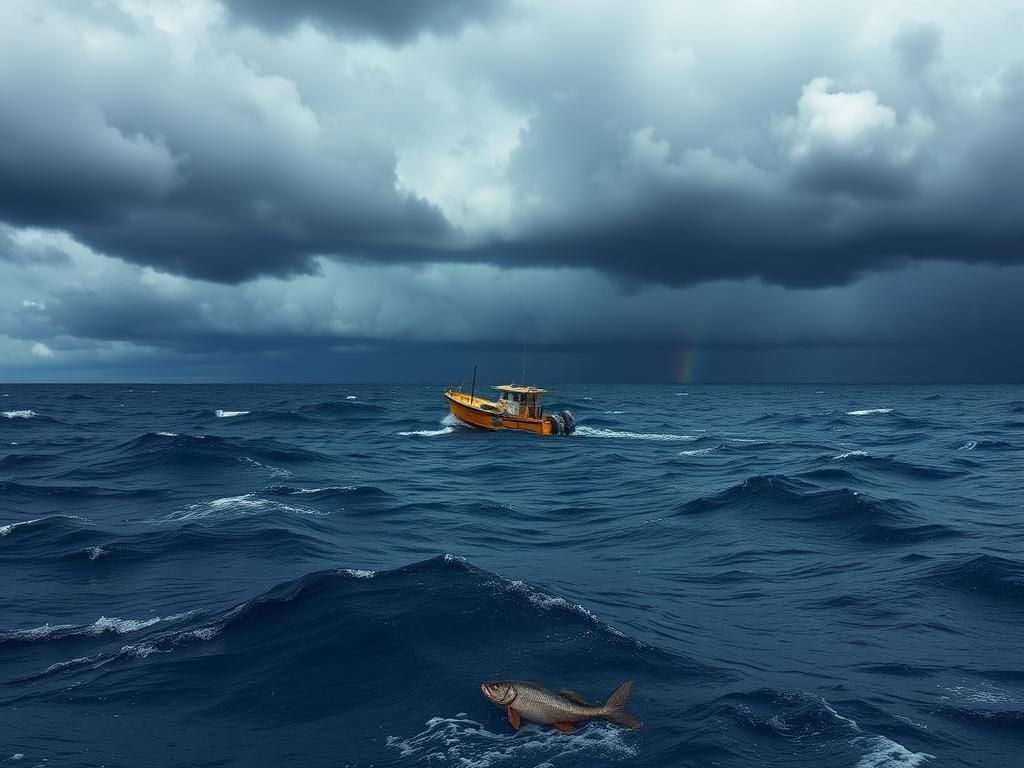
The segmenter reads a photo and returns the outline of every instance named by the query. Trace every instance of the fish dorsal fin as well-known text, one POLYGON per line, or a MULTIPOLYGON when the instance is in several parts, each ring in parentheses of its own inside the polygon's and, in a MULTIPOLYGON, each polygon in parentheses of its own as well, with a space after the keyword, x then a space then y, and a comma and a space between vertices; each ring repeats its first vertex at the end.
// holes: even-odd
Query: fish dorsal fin
POLYGON ((559 693, 565 698, 575 703, 585 706, 591 706, 591 704, 580 694, 574 691, 567 689, 562 689, 559 693))

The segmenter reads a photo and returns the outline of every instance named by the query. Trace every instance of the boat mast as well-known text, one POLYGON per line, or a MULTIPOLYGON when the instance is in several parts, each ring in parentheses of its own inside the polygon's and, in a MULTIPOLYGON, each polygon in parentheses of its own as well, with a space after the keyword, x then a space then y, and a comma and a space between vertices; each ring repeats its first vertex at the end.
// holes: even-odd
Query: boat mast
POLYGON ((524 335, 523 354, 522 376, 521 383, 525 386, 526 384, 526 347, 527 341, 524 335))
POLYGON ((475 364, 474 369, 471 390, 471 398, 470 405, 474 405, 473 404, 475 393, 475 383, 477 371, 477 367, 475 364))

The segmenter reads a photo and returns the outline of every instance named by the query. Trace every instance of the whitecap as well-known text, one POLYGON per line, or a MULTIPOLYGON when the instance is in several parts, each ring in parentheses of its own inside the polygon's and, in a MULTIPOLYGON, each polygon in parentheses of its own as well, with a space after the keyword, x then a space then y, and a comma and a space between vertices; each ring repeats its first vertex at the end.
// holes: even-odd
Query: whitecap
POLYGON ((605 724, 590 723, 568 738, 555 729, 528 724, 518 731, 491 732, 481 723, 460 716, 447 718, 435 717, 427 721, 425 730, 410 737, 387 736, 386 745, 398 751, 400 758, 421 764, 458 765, 464 768, 496 768, 522 764, 548 766, 550 758, 568 758, 570 764, 591 765, 636 758, 638 737, 634 733, 605 724))
POLYGON ((679 455, 692 457, 709 455, 718 449, 720 446, 716 445, 699 449, 681 451, 679 455))
POLYGON ((969 440, 958 448, 958 450, 967 451, 974 450, 977 446, 977 441, 969 440))
POLYGON ((357 398, 358 397, 354 395, 350 395, 346 397, 346 400, 356 400, 357 398))
POLYGON ((626 411, 616 410, 613 410, 609 411, 604 411, 604 414, 609 415, 622 415, 626 413, 626 411))
POLYGON ((218 418, 227 418, 250 414, 252 411, 233 411, 217 409, 215 412, 215 416, 218 418))
POLYGON ((18 418, 24 418, 26 419, 35 417, 37 415, 34 411, 25 409, 27 410, 20 410, 4 411, 0 414, 5 418, 11 419, 18 418))
POLYGON ((657 441, 693 441, 699 438, 691 435, 684 435, 653 433, 643 433, 623 431, 591 427, 584 425, 579 425, 576 430, 577 435, 588 437, 630 439, 657 441))
POLYGON ((23 521, 0 526, 0 538, 8 536, 17 528, 30 525, 41 521, 41 519, 35 519, 31 520, 23 521))
POLYGON ((281 478, 290 477, 294 474, 289 470, 264 464, 249 457, 243 456, 237 458, 239 462, 245 463, 255 468, 268 472, 271 478, 281 478))
POLYGON ((154 433, 159 436, 170 437, 177 437, 178 433, 163 431, 154 433))
POLYGON ((934 760, 936 756, 922 752, 912 752, 901 745, 883 736, 876 735, 856 737, 850 744, 870 750, 857 761, 855 768, 916 768, 929 760, 934 760))
POLYGON ((451 426, 447 426, 436 430, 422 430, 404 431, 396 433, 400 436, 411 436, 434 437, 449 434, 455 431, 455 427, 451 426))
POLYGON ((894 410, 891 408, 877 408, 871 409, 857 410, 846 412, 847 415, 854 416, 860 416, 891 413, 894 410))
POLYGON ((108 551, 99 546, 92 546, 85 550, 90 560, 94 561, 109 554, 108 551))
POLYGON ((329 513, 307 507, 287 504, 263 498, 253 493, 249 493, 240 496, 219 498, 209 501, 190 505, 168 516, 167 520, 185 521, 239 517, 281 512, 288 513, 321 516, 329 513))
POLYGON ((287 491, 287 495, 299 495, 320 493, 325 492, 342 491, 349 492, 358 490, 358 487, 353 485, 347 486, 329 486, 321 488, 303 488, 291 489, 287 491))
POLYGON ((14 640, 24 642, 42 640, 54 635, 58 635, 99 636, 105 634, 126 634, 150 627, 162 621, 171 621, 182 617, 182 615, 168 617, 164 619, 157 617, 149 619, 135 619, 109 618, 102 616, 90 625, 72 625, 68 624, 54 625, 46 624, 34 628, 0 633, 0 638, 9 641, 14 640))
POLYGON ((372 570, 358 569, 342 569, 338 572, 355 578, 366 579, 372 578, 376 576, 376 572, 372 570))
POLYGON ((866 457, 870 455, 866 452, 861 450, 854 450, 845 453, 834 456, 831 460, 838 461, 843 460, 848 458, 857 457, 866 457))

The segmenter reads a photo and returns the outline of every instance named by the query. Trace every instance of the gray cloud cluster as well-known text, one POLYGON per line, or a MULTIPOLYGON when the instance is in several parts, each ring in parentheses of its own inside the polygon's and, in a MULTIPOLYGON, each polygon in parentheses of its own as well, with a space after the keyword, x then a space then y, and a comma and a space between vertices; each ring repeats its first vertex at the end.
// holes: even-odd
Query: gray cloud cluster
POLYGON ((1017 284, 1024 257, 1024 55, 1024 15, 1012 0, 995 0, 980 11, 949 0, 900 9, 876 0, 855 8, 835 0, 782 8, 741 0, 734 14, 668 0, 632 7, 596 0, 552 4, 521 0, 358 3, 244 0, 8 1, 0 11, 0 268, 5 276, 0 331, 11 352, 51 364, 83 344, 200 354, 214 350, 328 349, 341 343, 480 343, 502 338, 515 323, 544 345, 698 341, 706 346, 908 344, 936 338, 1008 337, 1020 318, 1003 287, 1017 284), (984 311, 951 317, 930 310, 933 294, 949 304, 993 297, 984 311))
POLYGON ((294 0, 290 2, 278 2, 274 0, 229 0, 226 4, 234 17, 242 21, 255 24, 272 32, 287 31, 304 22, 324 25, 333 33, 346 37, 366 35, 396 42, 407 41, 424 32, 447 34, 455 33, 471 22, 490 20, 505 10, 507 3, 503 0, 432 0, 425 2, 402 0, 374 0, 370 2, 355 0, 294 0))

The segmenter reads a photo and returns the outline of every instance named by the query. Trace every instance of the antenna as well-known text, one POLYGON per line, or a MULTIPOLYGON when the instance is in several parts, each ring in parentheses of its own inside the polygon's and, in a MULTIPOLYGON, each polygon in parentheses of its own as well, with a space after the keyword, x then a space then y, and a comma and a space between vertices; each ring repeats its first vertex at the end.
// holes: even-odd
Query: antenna
POLYGON ((526 347, 527 343, 524 335, 523 352, 522 377, 521 382, 524 387, 526 384, 526 347))

